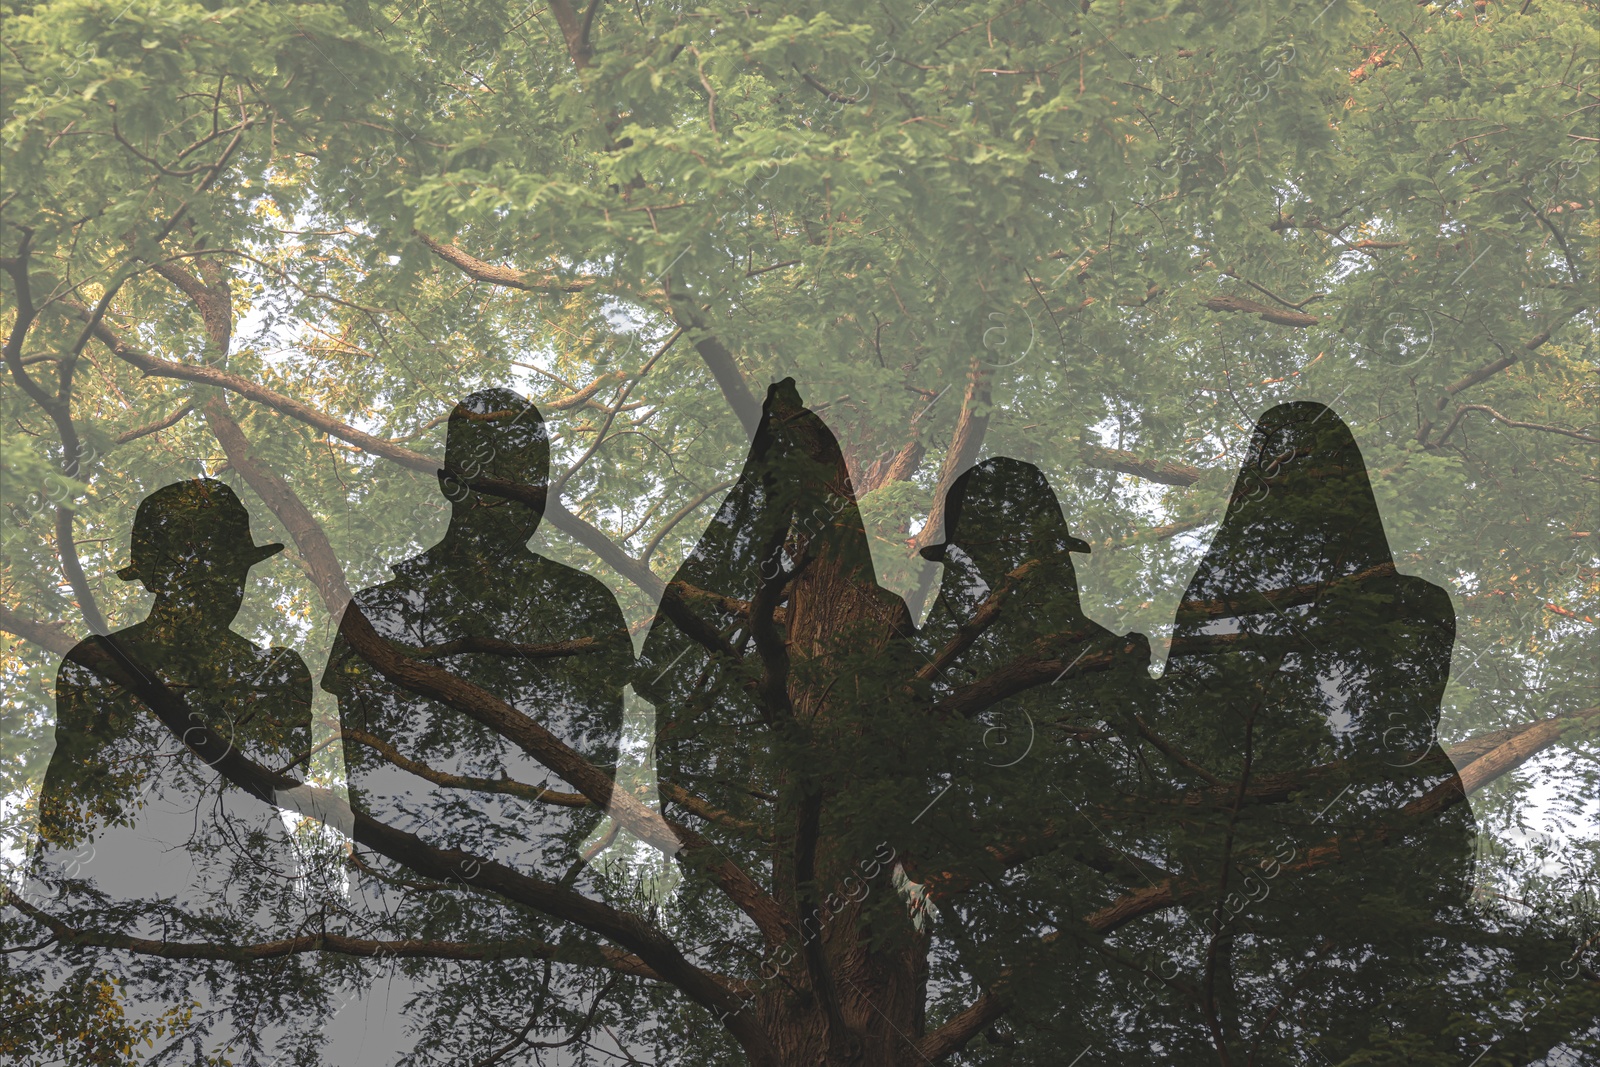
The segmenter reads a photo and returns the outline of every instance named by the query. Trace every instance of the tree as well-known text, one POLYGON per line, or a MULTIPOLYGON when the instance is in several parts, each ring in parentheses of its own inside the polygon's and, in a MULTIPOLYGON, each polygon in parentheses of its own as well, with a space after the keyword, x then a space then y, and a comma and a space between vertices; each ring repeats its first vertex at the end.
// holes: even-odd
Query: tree
MULTIPOLYGON (((1246 10, 1142 3, 775 7, 100 5, 86 1, 7 6, 5 627, 8 795, 25 796, 47 761, 58 658, 85 632, 141 617, 139 593, 110 575, 121 563, 136 500, 171 480, 216 475, 234 485, 260 523, 273 522, 291 547, 261 570, 238 629, 298 649, 318 674, 351 592, 438 539, 442 421, 455 401, 484 385, 530 393, 553 428, 541 551, 590 571, 613 588, 640 640, 642 657, 674 616, 672 577, 736 493, 770 382, 789 376, 836 444, 832 504, 824 490, 801 517, 859 508, 862 534, 847 552, 860 605, 878 604, 887 614, 857 650, 850 635, 880 608, 844 612, 814 638, 868 678, 915 654, 905 634, 956 624, 935 603, 940 572, 919 551, 950 541, 945 502, 958 477, 986 455, 1035 464, 1059 497, 1068 527, 1095 550, 1076 558, 1083 610, 1096 627, 1145 635, 1164 662, 1171 625, 1212 527, 1222 520, 1255 420, 1280 400, 1311 399, 1354 429, 1387 531, 1396 569, 1450 590, 1456 655, 1438 736, 1468 791, 1481 830, 1478 903, 1510 931, 1541 910, 1580 969, 1538 986, 1554 959, 1522 958, 1523 977, 1462 998, 1450 1040, 1486 1044, 1485 1064, 1579 1040, 1593 972, 1595 11, 1592 5, 1322 5, 1246 10), (1554 841, 1522 832, 1535 782, 1574 828, 1554 841), (1494 1020, 1528 1018, 1537 1049, 1494 1043, 1494 1020)), ((698 1007, 740 997, 701 937, 748 921, 774 950, 826 910, 826 863, 791 901, 761 890, 770 870, 719 837, 751 813, 719 806, 663 771, 661 814, 619 800, 618 822, 676 855, 688 881, 663 915, 615 901, 601 923, 594 896, 543 900, 545 916, 588 931, 584 960, 552 963, 556 942, 514 946, 525 978, 548 964, 601 975, 559 1036, 476 1020, 466 982, 418 1049, 538 1057, 537 1042, 582 1037, 757 1061, 769 1015, 698 1007)), ((845 910, 880 927, 929 900, 895 947, 929 962, 928 994, 894 1001, 888 1014, 930 1057, 1057 1062, 1042 1006, 1090 1002, 1093 968, 1041 967, 995 900, 970 933, 991 955, 963 953, 937 854, 969 858, 1026 824, 1011 781, 981 768, 1015 714, 917 738, 918 781, 850 801, 910 823, 960 756, 961 798, 996 836, 941 844, 831 829, 834 855, 905 886, 845 910), (1037 976, 995 993, 1007 965, 1037 976)), ((368 982, 397 945, 347 943, 312 960, 328 991, 368 982)), ((85 995, 20 1042, 78 1033, 117 998, 85 995)), ((309 781, 340 781, 326 696, 309 781)), ((608 775, 552 768, 591 804, 611 802, 608 775)), ((1151 857, 1137 811, 1117 814, 1134 867, 1151 857)), ((1185 750, 1154 720, 1137 744, 1185 750)), ((1059 893, 1090 891, 1047 858, 1059 893)), ((112 959, 125 978, 145 966, 125 947, 112 959)))

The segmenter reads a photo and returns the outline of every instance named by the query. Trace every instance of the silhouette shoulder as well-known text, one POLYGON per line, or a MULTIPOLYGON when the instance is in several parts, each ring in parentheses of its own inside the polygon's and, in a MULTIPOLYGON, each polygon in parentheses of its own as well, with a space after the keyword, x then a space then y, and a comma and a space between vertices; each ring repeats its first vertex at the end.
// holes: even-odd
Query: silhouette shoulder
POLYGON ((552 604, 552 609, 570 612, 573 623, 587 623, 589 628, 606 631, 626 629, 621 609, 610 589, 599 579, 585 572, 542 556, 535 556, 535 573, 540 582, 558 603, 552 604))

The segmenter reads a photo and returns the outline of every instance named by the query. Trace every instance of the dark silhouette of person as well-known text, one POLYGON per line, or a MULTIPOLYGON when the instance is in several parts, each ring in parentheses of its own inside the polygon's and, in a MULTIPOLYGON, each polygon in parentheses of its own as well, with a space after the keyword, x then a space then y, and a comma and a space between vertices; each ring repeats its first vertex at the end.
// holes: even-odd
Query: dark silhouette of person
MULTIPOLYGON (((1090 545, 1070 534, 1058 500, 1041 470, 1031 464, 1000 456, 976 465, 958 477, 947 494, 944 542, 923 549, 923 557, 945 564, 938 595, 918 640, 934 664, 934 691, 949 694, 1006 666, 1017 676, 1012 690, 1037 704, 1047 716, 1037 724, 1073 734, 1107 716, 1099 702, 1139 681, 1149 662, 1148 640, 1136 633, 1123 637, 1089 619, 1082 611, 1071 553, 1089 553, 1090 545), (1083 721, 1069 721, 1065 704, 1073 700, 1083 721), (1111 666, 1120 668, 1112 682, 1101 684, 1111 666), (1053 669, 1046 686, 1037 683, 1053 669)), ((1001 762, 1021 754, 995 752, 993 758, 1001 762)), ((1019 706, 1025 719, 1035 716, 1019 706)))
MULTIPOLYGON (((879 929, 892 936, 909 931, 904 903, 890 887, 893 851, 884 842, 915 816, 922 768, 934 765, 927 732, 906 732, 914 694, 906 682, 915 671, 911 617, 902 599, 879 585, 843 455, 827 425, 803 404, 791 378, 771 385, 743 470, 694 548, 669 582, 635 670, 634 689, 656 707, 658 762, 667 817, 686 821, 728 857, 767 883, 802 933, 788 950, 818 959, 826 955, 842 989, 875 965, 855 939, 861 909, 884 909, 879 929), (710 806, 681 807, 668 788, 679 785, 710 806), (796 839, 829 843, 825 850, 773 848, 796 839), (829 894, 829 886, 860 887, 880 879, 873 892, 829 894)), ((718 910, 703 868, 686 863, 674 906, 710 948, 711 962, 750 982, 757 996, 807 968, 794 957, 768 953, 760 936, 718 910)), ((890 1062, 900 1041, 860 1001, 839 1004, 844 1020, 823 1027, 816 1013, 775 1022, 806 1034, 808 1063, 849 1032, 863 1036, 863 1063, 890 1062)), ((897 979, 918 991, 927 977, 906 970, 897 979)), ((750 1010, 791 1012, 780 998, 750 1010)))
MULTIPOLYGON (((247 903, 265 878, 286 891, 298 867, 276 809, 227 784, 125 688, 93 672, 70 653, 58 671, 56 745, 39 794, 39 862, 120 902, 167 901, 198 917, 247 903)), ((228 628, 243 602, 249 569, 284 546, 253 544, 246 510, 226 483, 198 478, 166 486, 142 500, 133 525, 131 563, 117 573, 125 580, 142 582, 156 597, 146 620, 111 634, 86 639, 185 699, 191 719, 208 727, 249 758, 274 770, 287 770, 310 749, 310 672, 292 648, 260 648, 228 628)))
POLYGON ((917 638, 935 704, 969 720, 966 743, 954 752, 944 794, 918 821, 924 866, 938 873, 934 887, 942 909, 984 947, 986 965, 1025 968, 1029 948, 1040 940, 1026 928, 1047 908, 1094 895, 1103 883, 1104 862, 1057 871, 1049 881, 1030 883, 1006 878, 1008 868, 1031 850, 1043 849, 1103 860, 1105 829, 1084 816, 1094 802, 1138 789, 1126 755, 1136 743, 1133 719, 1150 700, 1149 643, 1142 634, 1119 635, 1083 614, 1072 553, 1089 553, 1090 545, 1071 534, 1058 499, 1041 469, 1022 461, 999 456, 977 464, 955 479, 946 497, 944 540, 923 550, 924 557, 944 564, 937 597, 917 638))
POLYGON ((207 478, 170 484, 142 500, 133 523, 130 564, 117 573, 125 580, 142 582, 155 599, 144 621, 104 636, 92 636, 70 652, 57 673, 55 747, 40 790, 37 841, 21 886, 21 906, 4 914, 7 977, 18 989, 59 1002, 94 1003, 116 985, 118 1019, 132 1026, 170 1024, 167 1042, 193 1042, 196 1058, 271 1042, 271 1033, 252 1023, 266 971, 294 984, 299 961, 239 965, 224 976, 208 961, 161 960, 159 966, 105 948, 39 939, 40 915, 97 939, 135 937, 154 941, 247 944, 303 932, 315 904, 302 885, 309 855, 290 834, 277 807, 225 780, 127 686, 154 682, 185 703, 187 720, 225 740, 233 751, 275 772, 289 772, 310 754, 311 677, 292 648, 261 648, 229 629, 243 601, 250 568, 284 546, 254 544, 247 511, 227 485, 207 478))
MULTIPOLYGON (((422 554, 394 565, 394 580, 357 593, 346 613, 361 612, 381 638, 498 696, 608 773, 615 767, 632 646, 622 614, 609 590, 595 578, 539 555, 526 547, 541 521, 549 464, 549 440, 537 408, 513 392, 493 388, 467 396, 450 413, 440 488, 450 502, 451 518, 443 539, 422 554)), ((392 684, 341 636, 331 653, 321 684, 338 699, 351 806, 438 848, 451 849, 595 892, 580 847, 605 814, 517 745, 466 714, 392 684)), ((357 853, 362 871, 352 921, 378 935, 466 940, 542 936, 547 921, 468 888, 469 870, 456 890, 412 889, 405 873, 382 858, 357 853)), ((474 965, 422 960, 387 984, 416 994, 443 982, 482 982, 478 1008, 498 1013, 515 961, 474 965)), ((399 1027, 367 1024, 366 1057, 387 1055, 373 1048, 399 1027)), ((419 1008, 406 1010, 412 1023, 426 1018, 419 1008)), ((353 1025, 359 1013, 351 1010, 341 1025, 353 1025)), ((391 990, 388 1014, 400 1010, 391 990)))
POLYGON ((1150 723, 1167 752, 1149 792, 1182 800, 1184 816, 1167 820, 1158 845, 1177 884, 1206 885, 1188 901, 1189 924, 1175 932, 1174 958, 1210 961, 1189 977, 1211 983, 1215 1012, 1210 1032, 1191 1026, 1197 1049, 1222 1041, 1236 1049, 1258 1048, 1270 1063, 1301 1054, 1307 1033, 1335 1060, 1361 1049, 1372 1031, 1423 1032, 1436 1023, 1439 975, 1464 963, 1439 946, 1440 925, 1460 919, 1470 891, 1476 827, 1458 776, 1435 736, 1454 638, 1454 615, 1448 593, 1431 582, 1397 573, 1359 449, 1344 422, 1321 404, 1301 402, 1275 407, 1261 416, 1224 518, 1180 605, 1160 705, 1150 723))
POLYGON ((849 647, 873 660, 872 672, 887 677, 886 664, 907 654, 903 639, 912 629, 905 602, 878 584, 864 530, 838 445, 821 419, 803 406, 791 378, 772 385, 744 469, 693 550, 674 575, 640 654, 633 687, 657 707, 657 759, 662 777, 731 805, 733 815, 763 820, 772 817, 766 803, 752 793, 774 785, 773 731, 790 712, 791 694, 762 662, 762 652, 776 653, 780 646, 793 659, 825 659, 849 647), (782 619, 818 617, 811 602, 789 615, 789 597, 807 595, 814 587, 837 599, 838 617, 859 619, 863 633, 828 634, 790 630, 782 619))
MULTIPOLYGON (((440 488, 451 502, 451 522, 442 540, 423 554, 394 565, 395 579, 356 594, 352 602, 382 637, 490 691, 545 727, 596 765, 609 770, 615 762, 631 648, 624 619, 610 591, 595 578, 528 550, 543 507, 469 486, 474 479, 499 479, 542 494, 548 476, 549 444, 538 409, 511 391, 495 389, 474 393, 456 405, 448 421, 445 469, 439 473, 440 488)), ((457 788, 420 776, 413 767, 481 780, 505 777, 567 795, 574 789, 502 736, 466 715, 391 684, 340 639, 332 653, 321 684, 338 698, 352 806, 444 848, 459 848, 545 877, 562 878, 578 858, 574 846, 602 817, 598 809, 532 801, 527 795, 457 788)))

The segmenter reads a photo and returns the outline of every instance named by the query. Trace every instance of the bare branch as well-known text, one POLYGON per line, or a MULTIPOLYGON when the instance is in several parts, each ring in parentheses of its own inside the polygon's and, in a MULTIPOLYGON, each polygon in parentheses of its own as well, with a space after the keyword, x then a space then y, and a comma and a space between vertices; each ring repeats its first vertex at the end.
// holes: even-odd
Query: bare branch
POLYGON ((1230 618, 1279 610, 1315 601, 1328 591, 1369 581, 1395 577, 1398 573, 1393 561, 1376 565, 1354 574, 1326 581, 1309 583, 1277 589, 1251 591, 1240 600, 1187 600, 1181 604, 1176 619, 1179 624, 1205 619, 1230 618))
POLYGON ((472 255, 452 243, 440 242, 420 231, 413 231, 420 240, 439 257, 475 280, 502 287, 543 294, 578 293, 594 287, 599 280, 592 278, 583 278, 567 281, 552 275, 538 276, 529 271, 491 264, 472 255))
POLYGON ((1109 669, 1129 656, 1147 656, 1147 649, 1141 643, 1118 637, 1119 646, 1096 649, 1092 644, 1073 655, 1093 634, 1090 630, 1057 633, 1049 639, 1052 651, 1019 658, 976 681, 961 687, 933 706, 934 713, 961 716, 971 718, 1002 700, 1038 686, 1048 685, 1064 677, 1109 669))
POLYGON ((1029 573, 1039 567, 1039 561, 1035 559, 1027 561, 1006 575, 1000 583, 974 612, 970 619, 958 625, 957 634, 920 669, 915 676, 919 681, 930 681, 939 676, 985 632, 1001 616, 1005 602, 1029 573))
POLYGON ((1195 466, 1171 461, 1146 459, 1131 452, 1084 443, 1079 446, 1078 458, 1085 466, 1129 474, 1164 484, 1185 487, 1195 484, 1204 476, 1204 470, 1195 466))
POLYGON ((1243 312, 1257 315, 1261 320, 1291 327, 1302 328, 1318 325, 1320 318, 1297 311, 1278 309, 1247 298, 1229 295, 1221 295, 1204 300, 1202 305, 1209 310, 1223 312, 1243 312))
POLYGON ((928 1062, 938 1062, 960 1051, 978 1034, 987 1028, 1003 1015, 1009 1006, 1004 998, 992 992, 985 992, 969 1007, 953 1017, 917 1044, 917 1052, 928 1062))
POLYGON ((661 527, 646 545, 640 556, 641 561, 647 563, 659 546, 661 542, 674 528, 713 496, 731 487, 737 481, 730 479, 716 484, 698 494, 664 522, 661 527))
POLYGON ((1409 803, 1403 811, 1408 814, 1434 814, 1452 805, 1520 766, 1534 756, 1558 743, 1593 737, 1600 728, 1600 705, 1561 714, 1519 728, 1517 732, 1461 769, 1459 775, 1434 788, 1431 792, 1409 803))
POLYGON ((664 980, 638 956, 607 946, 599 948, 597 958, 572 948, 529 940, 510 939, 484 943, 413 939, 387 941, 357 938, 330 932, 237 945, 203 942, 177 942, 136 937, 73 927, 24 901, 10 889, 0 885, 0 901, 10 905, 51 931, 57 942, 67 946, 88 946, 117 949, 166 959, 213 960, 248 963, 312 952, 329 952, 353 957, 386 959, 419 958, 476 961, 511 959, 545 959, 570 964, 597 966, 654 981, 664 980))

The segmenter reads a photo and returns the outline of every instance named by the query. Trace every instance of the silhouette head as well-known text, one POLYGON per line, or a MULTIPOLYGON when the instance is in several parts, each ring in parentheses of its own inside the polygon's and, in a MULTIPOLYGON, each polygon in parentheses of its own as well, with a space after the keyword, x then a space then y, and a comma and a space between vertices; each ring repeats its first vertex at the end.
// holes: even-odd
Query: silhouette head
POLYGON ((251 534, 249 513, 228 485, 212 479, 203 478, 169 484, 144 498, 136 512, 131 539, 131 562, 116 573, 125 581, 139 581, 168 606, 194 614, 232 618, 243 601, 245 579, 252 566, 284 549, 282 544, 256 545, 251 534))
POLYGON ((1393 561, 1360 449, 1347 425, 1330 409, 1319 403, 1300 401, 1276 406, 1261 414, 1226 513, 1189 593, 1194 599, 1213 599, 1255 589, 1265 580, 1274 588, 1327 580, 1393 561))
POLYGON ((922 550, 923 557, 941 563, 953 545, 992 579, 1007 573, 1029 559, 1051 559, 1067 563, 1068 552, 1090 553, 1090 545, 1070 535, 1057 498, 1041 470, 1030 463, 999 456, 973 466, 956 479, 947 496, 945 514, 945 541, 922 550))
POLYGON ((452 532, 519 546, 524 545, 536 530, 543 510, 543 494, 548 480, 549 442, 544 422, 535 405, 512 391, 491 388, 471 394, 456 405, 448 419, 445 467, 438 472, 441 490, 452 503, 452 532), (504 483, 504 494, 485 484, 504 483))

